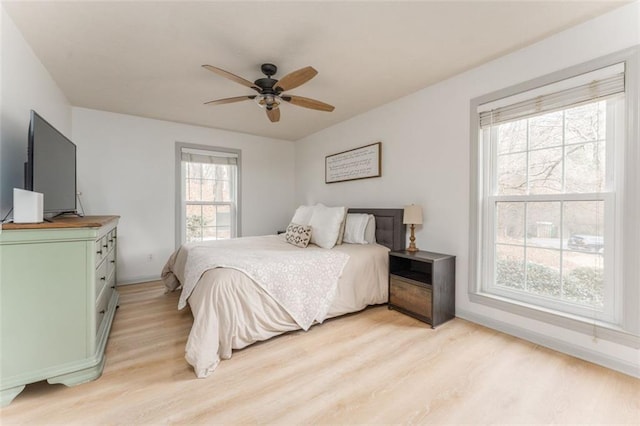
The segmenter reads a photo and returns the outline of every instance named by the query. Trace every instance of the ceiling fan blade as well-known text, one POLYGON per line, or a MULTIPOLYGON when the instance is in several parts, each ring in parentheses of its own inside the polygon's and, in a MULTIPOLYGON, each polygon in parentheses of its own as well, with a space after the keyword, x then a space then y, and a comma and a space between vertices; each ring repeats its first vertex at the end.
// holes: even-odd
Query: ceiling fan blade
POLYGON ((330 112, 336 108, 334 106, 324 103, 320 101, 304 97, 291 95, 284 95, 280 97, 285 101, 295 105, 316 110, 330 112))
POLYGON ((271 122, 278 122, 280 118, 280 112, 279 108, 274 108, 276 109, 266 109, 266 112, 268 117, 271 122))
POLYGON ((237 102, 241 101, 254 99, 257 95, 252 95, 248 96, 243 96, 228 98, 221 99, 205 102, 205 105, 217 105, 231 103, 237 102))
POLYGON ((254 83, 250 81, 229 72, 219 68, 209 65, 202 65, 202 67, 214 73, 240 84, 253 89, 261 93, 261 88, 254 83))
POLYGON ((290 90, 299 86, 305 83, 319 73, 311 66, 306 67, 292 72, 286 75, 276 83, 275 89, 279 91, 285 91, 290 90))

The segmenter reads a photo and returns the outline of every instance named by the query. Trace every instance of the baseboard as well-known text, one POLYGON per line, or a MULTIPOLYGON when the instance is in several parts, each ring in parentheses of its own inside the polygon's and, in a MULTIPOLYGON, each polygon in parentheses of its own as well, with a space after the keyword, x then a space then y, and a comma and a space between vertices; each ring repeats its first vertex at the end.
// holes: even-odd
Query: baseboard
POLYGON ((632 363, 578 346, 570 344, 564 341, 538 333, 507 323, 491 318, 480 315, 457 308, 455 316, 481 325, 540 345, 611 369, 633 377, 640 378, 640 365, 632 363))
POLYGON ((142 276, 144 277, 129 278, 131 279, 122 280, 118 280, 118 286, 119 286, 144 283, 153 281, 157 281, 161 279, 160 276, 142 276))

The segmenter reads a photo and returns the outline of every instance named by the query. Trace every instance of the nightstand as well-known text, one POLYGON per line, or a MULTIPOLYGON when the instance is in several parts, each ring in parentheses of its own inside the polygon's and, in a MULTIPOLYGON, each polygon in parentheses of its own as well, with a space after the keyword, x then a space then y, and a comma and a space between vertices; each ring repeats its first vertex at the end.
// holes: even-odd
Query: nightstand
POLYGON ((389 309, 393 309, 414 317, 431 325, 433 328, 455 317, 455 256, 424 251, 413 252, 403 251, 391 251, 389 255, 389 309))

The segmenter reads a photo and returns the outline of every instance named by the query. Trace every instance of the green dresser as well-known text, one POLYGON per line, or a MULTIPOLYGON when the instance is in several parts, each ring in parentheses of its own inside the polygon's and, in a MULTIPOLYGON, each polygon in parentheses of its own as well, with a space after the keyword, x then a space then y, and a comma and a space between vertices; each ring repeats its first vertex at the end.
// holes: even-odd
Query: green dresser
POLYGON ((0 239, 0 406, 6 406, 30 383, 46 379, 50 383, 60 383, 70 386, 94 380, 101 375, 105 363, 104 351, 118 301, 116 286, 117 248, 117 230, 118 216, 87 216, 55 219, 53 223, 35 224, 3 224, 0 239))

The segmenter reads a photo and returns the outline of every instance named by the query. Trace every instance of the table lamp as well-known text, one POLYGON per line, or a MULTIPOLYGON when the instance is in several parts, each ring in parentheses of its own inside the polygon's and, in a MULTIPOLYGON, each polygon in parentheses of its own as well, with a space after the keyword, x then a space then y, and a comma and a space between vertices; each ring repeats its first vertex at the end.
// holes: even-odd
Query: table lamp
POLYGON ((410 236, 410 242, 409 246, 406 250, 409 252, 417 252, 418 250, 415 244, 415 237, 414 233, 415 225, 423 223, 422 214, 422 207, 412 204, 404 207, 403 222, 405 224, 410 224, 411 233, 410 236))

